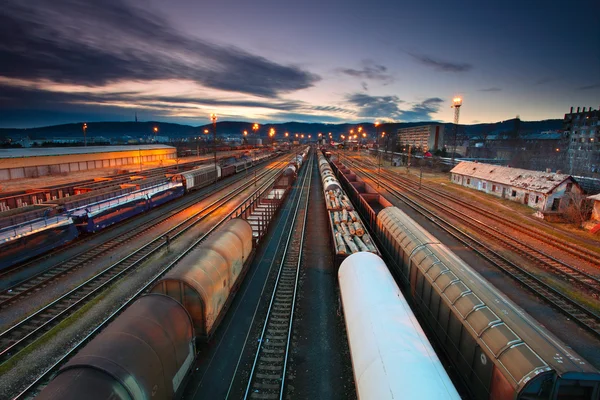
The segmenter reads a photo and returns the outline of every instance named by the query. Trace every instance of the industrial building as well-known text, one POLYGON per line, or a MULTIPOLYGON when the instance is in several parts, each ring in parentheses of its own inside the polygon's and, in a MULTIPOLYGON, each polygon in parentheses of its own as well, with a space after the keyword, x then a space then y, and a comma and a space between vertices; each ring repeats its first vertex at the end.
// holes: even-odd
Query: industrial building
POLYGON ((176 158, 176 148, 163 145, 141 145, 137 146, 100 146, 78 147, 42 148, 0 149, 0 181, 53 175, 66 174, 73 172, 103 168, 118 167, 122 165, 129 165, 176 158))
POLYGON ((436 150, 443 148, 444 136, 444 125, 436 124, 426 125, 405 128, 400 128, 397 133, 397 143, 398 147, 410 146, 413 149, 418 149, 423 152, 436 150))
POLYGON ((574 111, 572 106, 570 112, 564 116, 563 127, 565 133, 569 138, 569 144, 567 152, 567 163, 566 170, 571 174, 589 176, 592 174, 600 172, 600 110, 594 110, 590 107, 587 111, 585 106, 580 112, 580 106, 574 111))
POLYGON ((451 170, 451 179, 453 183, 482 191, 503 198, 524 204, 543 212, 560 212, 570 205, 574 198, 583 196, 583 191, 571 175, 536 171, 472 162, 461 162, 451 170))

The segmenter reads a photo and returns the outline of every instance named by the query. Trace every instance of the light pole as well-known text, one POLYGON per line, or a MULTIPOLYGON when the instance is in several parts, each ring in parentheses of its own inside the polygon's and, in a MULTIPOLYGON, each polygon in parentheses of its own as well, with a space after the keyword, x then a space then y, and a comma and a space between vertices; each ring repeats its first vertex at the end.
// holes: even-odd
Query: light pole
POLYGON ((459 120, 460 108, 462 105, 462 98, 457 96, 453 100, 453 104, 451 107, 455 109, 454 116, 454 129, 453 150, 451 160, 452 168, 454 165, 456 148, 457 144, 457 133, 459 120))
POLYGON ((217 146, 216 148, 217 141, 216 143, 217 134, 216 129, 217 115, 213 113, 210 116, 211 121, 213 126, 213 136, 214 144, 213 142, 214 150, 214 154, 215 174, 215 180, 214 182, 216 185, 218 176, 217 159, 217 146))
MULTIPOLYGON (((254 131, 255 136, 254 140, 255 140, 254 146, 252 154, 253 156, 253 166, 255 162, 255 151, 257 138, 256 135, 259 129, 259 125, 258 123, 254 123, 252 127, 253 133, 254 131)), ((256 188, 256 168, 254 168, 254 185, 256 188)))
POLYGON ((275 130, 274 128, 270 128, 269 133, 270 140, 272 148, 274 146, 274 142, 275 130))
POLYGON ((153 128, 154 140, 153 140, 156 144, 157 139, 158 127, 154 126, 153 128))
POLYGON ((87 123, 83 123, 82 128, 84 136, 84 147, 88 146, 87 145, 86 135, 87 127, 87 123))

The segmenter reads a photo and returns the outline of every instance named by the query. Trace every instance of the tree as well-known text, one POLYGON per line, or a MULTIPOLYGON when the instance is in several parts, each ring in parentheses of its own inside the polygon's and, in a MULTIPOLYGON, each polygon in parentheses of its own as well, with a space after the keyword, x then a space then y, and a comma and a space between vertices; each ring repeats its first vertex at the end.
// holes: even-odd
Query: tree
POLYGON ((590 218, 593 208, 593 201, 589 200, 586 195, 580 192, 575 192, 573 191, 565 194, 563 201, 567 202, 563 213, 564 217, 567 221, 572 223, 579 228, 583 228, 585 222, 590 218))

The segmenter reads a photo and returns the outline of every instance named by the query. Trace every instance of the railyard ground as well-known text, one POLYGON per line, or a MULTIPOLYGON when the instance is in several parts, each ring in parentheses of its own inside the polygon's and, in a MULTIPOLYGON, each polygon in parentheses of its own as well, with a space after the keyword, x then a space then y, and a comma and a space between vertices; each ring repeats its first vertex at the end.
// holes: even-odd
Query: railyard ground
MULTIPOLYGON (((581 228, 576 224, 566 222, 562 223, 551 223, 533 216, 536 210, 523 204, 465 187, 451 182, 449 173, 435 171, 423 167, 422 179, 424 184, 438 186, 442 189, 473 202, 478 203, 494 211, 501 213, 510 213, 510 216, 524 223, 535 223, 543 230, 560 238, 574 242, 591 250, 597 250, 600 245, 600 235, 595 235, 581 228)), ((406 168, 406 166, 392 166, 387 160, 382 163, 382 168, 399 175, 406 176, 418 182, 421 170, 417 167, 406 168)), ((367 156, 372 162, 377 163, 376 158, 372 156, 367 156)), ((366 156, 363 151, 362 157, 366 156)))

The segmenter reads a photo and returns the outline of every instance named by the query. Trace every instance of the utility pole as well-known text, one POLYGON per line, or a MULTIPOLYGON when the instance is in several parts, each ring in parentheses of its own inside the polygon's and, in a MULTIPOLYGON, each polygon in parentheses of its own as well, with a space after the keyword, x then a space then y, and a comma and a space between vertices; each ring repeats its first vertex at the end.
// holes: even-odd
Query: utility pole
POLYGON ((460 97, 455 97, 453 100, 453 104, 451 107, 455 109, 454 116, 454 129, 453 150, 451 160, 452 167, 454 167, 455 157, 457 142, 457 134, 459 119, 460 112, 460 108, 462 105, 462 98, 460 97))
POLYGON ((215 180, 214 182, 216 185, 218 178, 217 155, 217 134, 216 129, 217 115, 213 113, 210 116, 212 123, 213 127, 214 153, 215 176, 215 180))

